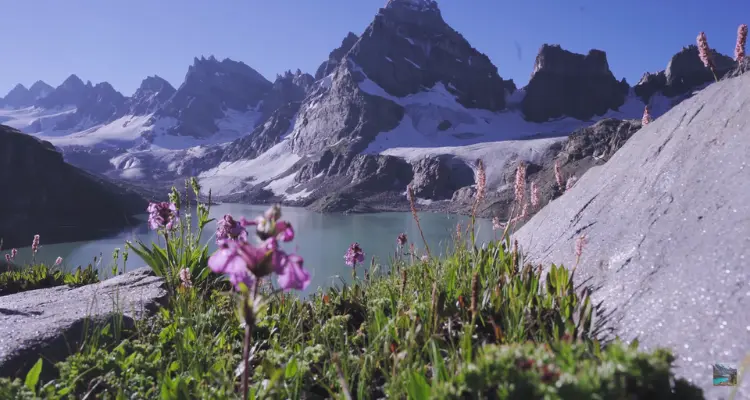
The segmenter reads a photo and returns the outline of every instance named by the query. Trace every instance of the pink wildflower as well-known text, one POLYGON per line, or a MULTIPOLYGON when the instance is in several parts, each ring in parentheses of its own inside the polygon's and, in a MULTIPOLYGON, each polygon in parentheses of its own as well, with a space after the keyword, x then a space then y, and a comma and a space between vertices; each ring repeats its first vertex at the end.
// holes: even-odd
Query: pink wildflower
POLYGON ((421 258, 421 261, 424 262, 428 262, 429 260, 429 255, 427 254, 423 254, 421 258))
POLYGON ((54 266, 58 266, 62 264, 63 260, 62 257, 57 257, 56 262, 55 260, 54 266))
POLYGON ((12 261, 12 259, 11 255, 6 253, 5 255, 5 259, 8 264, 10 264, 12 261))
POLYGON ((357 242, 351 244, 344 256, 345 261, 346 265, 356 268, 356 265, 363 262, 365 253, 357 242))
POLYGON ((531 185, 531 204, 534 209, 536 209, 540 204, 540 197, 539 188, 536 182, 532 182, 531 185))
POLYGON ((32 248, 32 252, 35 253, 38 251, 40 239, 40 235, 36 234, 38 235, 34 235, 31 247, 32 248))
POLYGON ((226 216, 217 232, 217 236, 229 236, 218 240, 219 248, 209 259, 208 265, 214 273, 226 274, 237 291, 249 288, 260 278, 276 272, 279 285, 285 290, 295 289, 302 290, 307 287, 310 281, 309 273, 303 268, 303 258, 294 254, 288 254, 279 248, 278 241, 290 242, 294 237, 294 231, 290 223, 286 221, 276 221, 281 215, 280 208, 275 205, 253 221, 249 221, 242 217, 239 222, 233 220, 232 216, 226 216), (262 241, 258 246, 248 243, 246 232, 242 233, 246 226, 256 226, 256 235, 262 241))
POLYGON ((645 126, 649 124, 652 120, 652 117, 650 113, 649 108, 648 106, 645 106, 642 118, 642 125, 645 126))
POLYGON ((188 288, 192 287, 192 284, 190 271, 188 268, 184 268, 179 271, 179 277, 181 281, 183 287, 188 288))
POLYGON ((561 190, 564 187, 563 182, 563 178, 560 165, 560 162, 561 161, 557 160, 555 161, 554 170, 555 178, 558 186, 561 190))
POLYGON ((522 204, 524 200, 526 187, 526 168, 525 164, 522 160, 518 166, 516 171, 515 186, 515 198, 519 204, 522 204))
POLYGON ((281 287, 287 289, 303 290, 310 284, 310 275, 308 271, 303 268, 303 258, 295 254, 290 254, 287 258, 285 267, 282 273, 278 275, 277 281, 281 287))
POLYGON ((147 209, 149 213, 148 223, 152 230, 157 230, 163 228, 170 230, 174 229, 178 223, 179 213, 175 204, 167 202, 160 202, 156 203, 150 203, 147 209))
POLYGON ((699 54, 700 59, 706 67, 710 69, 716 81, 718 81, 715 71, 715 67, 713 61, 711 51, 708 45, 706 36, 704 32, 700 32, 697 38, 697 42, 699 54))
POLYGON ((219 241, 228 239, 233 240, 238 240, 247 241, 247 231, 242 223, 233 219, 232 215, 226 214, 222 219, 217 222, 216 238, 216 242, 219 243, 219 241))
POLYGON ((486 193, 486 173, 483 162, 480 158, 477 162, 477 184, 476 201, 477 203, 481 202, 484 198, 486 193))
POLYGON ((17 254, 17 249, 13 248, 11 251, 11 255, 10 256, 11 260, 14 260, 16 258, 17 254))
POLYGON ((748 32, 748 25, 742 24, 738 27, 737 36, 737 40, 735 50, 735 61, 740 62, 742 61, 745 55, 745 51, 746 43, 748 32))

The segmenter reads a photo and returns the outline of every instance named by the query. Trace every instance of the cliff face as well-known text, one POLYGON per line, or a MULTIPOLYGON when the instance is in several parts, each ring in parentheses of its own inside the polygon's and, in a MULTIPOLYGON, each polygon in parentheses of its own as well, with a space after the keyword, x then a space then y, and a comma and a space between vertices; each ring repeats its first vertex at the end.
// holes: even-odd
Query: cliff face
POLYGON ((629 88, 626 82, 618 82, 609 68, 605 51, 592 50, 586 55, 573 53, 563 49, 559 46, 545 44, 540 49, 536 59, 532 76, 526 90, 526 95, 522 104, 523 113, 529 121, 542 122, 564 116, 585 120, 602 115, 611 109, 616 110, 623 105, 629 88))
POLYGON ((61 154, 50 144, 0 124, 0 233, 3 240, 3 248, 29 246, 34 234, 40 234, 44 243, 65 242, 89 239, 117 230, 135 222, 134 215, 144 213, 148 202, 137 194, 65 163, 61 154))

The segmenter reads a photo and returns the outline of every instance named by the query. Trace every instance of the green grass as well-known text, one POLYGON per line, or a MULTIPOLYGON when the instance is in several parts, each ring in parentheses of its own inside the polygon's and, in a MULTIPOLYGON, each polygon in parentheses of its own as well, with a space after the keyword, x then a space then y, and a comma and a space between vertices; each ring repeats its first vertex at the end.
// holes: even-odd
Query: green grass
MULTIPOLYGON (((200 203, 197 208, 198 230, 194 233, 186 229, 191 217, 186 215, 178 230, 164 234, 165 245, 128 245, 165 279, 171 295, 169 305, 127 331, 110 324, 99 328, 74 355, 55 365, 55 371, 40 371, 40 362, 26 374, 25 380, 0 378, 0 398, 97 399, 231 399, 242 398, 243 350, 247 350, 250 399, 371 399, 387 397, 401 399, 703 399, 700 389, 672 375, 673 356, 667 351, 639 352, 636 344, 598 342, 599 324, 593 324, 595 308, 587 290, 576 291, 571 272, 562 266, 541 267, 526 264, 507 236, 480 249, 473 245, 473 232, 463 235, 471 240, 455 239, 445 258, 419 262, 417 257, 403 256, 384 265, 371 264, 365 278, 340 287, 325 288, 306 298, 276 291, 266 279, 251 307, 242 306, 244 300, 207 268, 208 254, 200 236, 209 219, 209 206, 200 203), (193 287, 180 286, 179 270, 188 270, 193 287), (239 323, 247 318, 253 323, 248 331, 239 323), (244 333, 252 332, 246 346, 244 333)), ((180 198, 174 188, 169 200, 179 208, 180 198)), ((196 180, 189 181, 195 193, 201 192, 196 180)))
POLYGON ((38 264, 18 270, 11 270, 0 272, 0 296, 12 294, 30 290, 54 287, 62 285, 79 286, 99 282, 98 271, 90 264, 85 268, 78 267, 74 272, 67 272, 54 266, 52 267, 42 264, 38 264))
MULTIPOLYGON (((461 245, 446 258, 427 263, 396 260, 391 269, 376 265, 369 273, 370 279, 340 288, 322 290, 307 300, 286 294, 273 294, 257 316, 250 349, 251 398, 420 398, 595 399, 626 398, 703 398, 699 390, 680 380, 673 381, 670 370, 673 358, 665 349, 646 354, 619 343, 603 345, 596 341, 591 323, 592 307, 588 293, 576 293, 568 270, 553 265, 545 283, 541 282, 539 269, 520 265, 521 257, 497 242, 482 250, 461 245)), ((177 290, 169 307, 139 326, 133 335, 108 347, 90 346, 57 365, 56 379, 27 387, 22 381, 0 380, 0 398, 50 398, 171 398, 239 399, 237 366, 241 364, 243 330, 239 325, 232 297, 212 288, 177 290)))

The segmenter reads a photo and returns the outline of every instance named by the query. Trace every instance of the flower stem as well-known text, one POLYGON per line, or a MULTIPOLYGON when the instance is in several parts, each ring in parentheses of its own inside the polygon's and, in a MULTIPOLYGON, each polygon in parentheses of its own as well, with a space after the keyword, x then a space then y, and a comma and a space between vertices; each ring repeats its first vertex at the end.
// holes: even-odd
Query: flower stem
POLYGON ((249 352, 251 331, 252 329, 251 324, 246 321, 245 328, 244 344, 243 357, 243 366, 244 364, 242 381, 243 395, 243 399, 247 399, 249 391, 248 383, 249 379, 249 352))

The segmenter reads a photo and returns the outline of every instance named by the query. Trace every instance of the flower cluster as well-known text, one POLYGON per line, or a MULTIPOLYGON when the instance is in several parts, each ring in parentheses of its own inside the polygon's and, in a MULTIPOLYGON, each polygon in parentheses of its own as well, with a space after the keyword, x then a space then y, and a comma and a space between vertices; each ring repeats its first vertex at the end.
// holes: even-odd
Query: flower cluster
POLYGON ((217 223, 216 238, 216 243, 218 244, 224 240, 238 240, 247 241, 247 231, 242 222, 234 220, 231 215, 227 214, 217 223))
POLYGON ((288 254, 280 248, 279 241, 286 242, 293 240, 294 234, 292 226, 289 222, 277 220, 282 216, 279 206, 273 206, 261 216, 250 222, 242 217, 238 223, 230 216, 225 216, 219 223, 217 234, 219 249, 209 258, 208 265, 213 272, 228 275, 230 281, 237 291, 246 291, 258 280, 273 273, 277 274, 277 281, 283 290, 303 290, 310 284, 310 273, 303 268, 303 258, 295 254, 288 254), (259 244, 253 244, 248 241, 248 236, 245 230, 246 226, 255 226, 259 244))
POLYGON ((160 229, 173 230, 179 222, 179 214, 177 206, 173 203, 169 202, 160 202, 156 203, 150 203, 147 209, 149 215, 148 222, 151 229, 156 230, 160 229))
POLYGON ((345 262, 346 264, 355 268, 358 263, 364 262, 364 252, 358 243, 355 242, 350 245, 344 256, 345 262))

